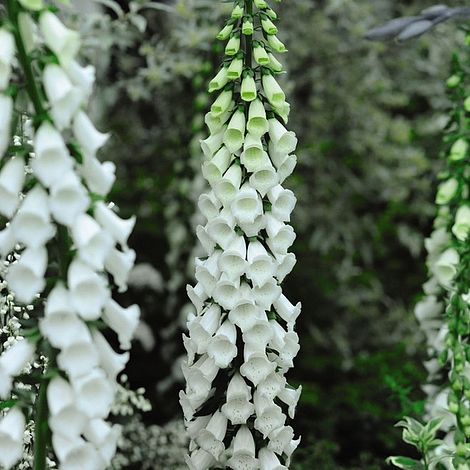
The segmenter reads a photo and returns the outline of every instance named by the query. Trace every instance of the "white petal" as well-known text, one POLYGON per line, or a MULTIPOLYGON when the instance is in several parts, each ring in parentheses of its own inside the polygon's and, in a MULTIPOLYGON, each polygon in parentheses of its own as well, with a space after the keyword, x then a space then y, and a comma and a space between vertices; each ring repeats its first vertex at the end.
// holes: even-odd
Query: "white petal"
POLYGON ((90 155, 94 156, 98 150, 105 144, 109 137, 109 134, 102 133, 97 130, 87 115, 83 111, 79 111, 75 116, 73 122, 73 131, 76 139, 83 150, 90 155))
POLYGON ((104 321, 117 333, 119 339, 120 345, 122 349, 129 349, 131 340, 133 337, 139 321, 140 315, 140 309, 136 304, 126 308, 123 308, 112 299, 109 299, 104 308, 103 317, 104 321))
POLYGON ((19 157, 13 157, 8 160, 0 171, 0 199, 2 202, 0 206, 0 213, 10 219, 19 205, 19 194, 23 187, 25 176, 25 163, 23 158, 19 157))

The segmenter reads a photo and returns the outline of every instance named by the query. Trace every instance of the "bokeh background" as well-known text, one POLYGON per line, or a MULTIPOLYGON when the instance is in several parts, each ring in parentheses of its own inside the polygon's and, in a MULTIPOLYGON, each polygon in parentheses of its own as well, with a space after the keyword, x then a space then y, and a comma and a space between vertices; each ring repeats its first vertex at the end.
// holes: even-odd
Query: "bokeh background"
MULTIPOLYGON (((287 0, 279 5, 280 35, 290 51, 284 58, 288 72, 282 79, 292 110, 289 126, 299 135, 298 168, 287 184, 299 197, 293 223, 298 235, 294 248, 299 262, 284 286, 290 299, 302 302, 303 312, 297 324, 302 346, 289 382, 304 386, 294 428, 303 436, 292 469, 386 469, 384 458, 392 454, 413 455, 401 442, 400 431, 392 425, 405 414, 420 415, 424 405, 420 387, 425 377, 423 340, 412 312, 426 277, 422 239, 430 233, 439 160, 440 142, 448 104, 445 86, 453 51, 461 40, 455 24, 440 26, 436 31, 410 43, 370 43, 362 38, 366 30, 397 16, 412 15, 434 3, 427 0, 287 0)), ((230 11, 231 4, 213 0, 169 0, 165 2, 125 1, 103 1, 101 6, 76 1, 70 18, 84 33, 83 58, 97 67, 98 83, 91 108, 102 129, 112 131, 113 138, 101 155, 118 163, 118 183, 112 196, 125 216, 136 213, 139 219, 131 243, 138 253, 138 264, 123 302, 137 302, 142 307, 144 323, 140 327, 128 373, 131 387, 145 387, 154 410, 141 416, 132 429, 141 447, 134 468, 177 468, 176 460, 165 460, 164 452, 181 452, 171 435, 161 438, 161 427, 181 418, 177 397, 182 381, 180 365, 184 351, 181 338, 189 308, 184 286, 193 280, 193 259, 198 253, 194 231, 200 220, 195 203, 205 186, 199 171, 202 158, 197 142, 206 136, 202 120, 210 102, 204 91, 220 60, 223 46, 212 40, 230 11), (147 447, 153 432, 168 449, 152 454, 147 447)))

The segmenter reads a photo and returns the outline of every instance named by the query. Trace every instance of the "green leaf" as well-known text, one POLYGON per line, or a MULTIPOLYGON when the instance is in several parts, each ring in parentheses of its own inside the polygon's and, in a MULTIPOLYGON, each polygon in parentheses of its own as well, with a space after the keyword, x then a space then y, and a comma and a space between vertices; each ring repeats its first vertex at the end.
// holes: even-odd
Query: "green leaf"
POLYGON ((10 400, 2 401, 0 401, 0 410, 8 409, 13 407, 17 402, 17 400, 11 399, 10 400))
POLYGON ((392 456, 385 461, 389 464, 395 465, 397 467, 406 470, 424 470, 424 465, 419 461, 406 457, 396 456, 392 456))

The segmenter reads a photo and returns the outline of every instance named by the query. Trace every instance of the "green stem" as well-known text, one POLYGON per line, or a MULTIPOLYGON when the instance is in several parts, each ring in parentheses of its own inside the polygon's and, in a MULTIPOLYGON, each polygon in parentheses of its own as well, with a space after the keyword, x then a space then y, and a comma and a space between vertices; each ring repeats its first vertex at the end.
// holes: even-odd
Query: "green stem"
POLYGON ((48 419, 47 391, 48 381, 44 380, 40 385, 39 395, 36 403, 35 426, 34 451, 34 463, 33 470, 46 470, 47 444, 49 434, 48 419))
MULTIPOLYGON (((252 35, 246 35, 245 38, 245 65, 246 67, 251 69, 252 67, 252 58, 253 42, 252 35)), ((245 9, 246 13, 252 17, 253 13, 253 0, 245 0, 245 9)))

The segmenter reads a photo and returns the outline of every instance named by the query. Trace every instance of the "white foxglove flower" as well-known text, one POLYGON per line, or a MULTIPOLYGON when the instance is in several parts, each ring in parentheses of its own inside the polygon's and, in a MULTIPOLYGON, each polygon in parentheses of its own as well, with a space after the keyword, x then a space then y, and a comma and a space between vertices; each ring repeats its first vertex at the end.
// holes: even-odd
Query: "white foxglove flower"
POLYGON ((185 456, 185 461, 189 469, 190 470, 204 470, 210 468, 216 463, 216 459, 208 452, 207 452, 202 449, 198 449, 192 452, 190 456, 185 456))
POLYGON ((197 317, 189 326, 191 338, 195 342, 197 354, 202 354, 207 351, 207 347, 211 339, 219 328, 220 326, 221 310, 219 306, 215 304, 211 304, 207 309, 205 309, 202 315, 197 317))
POLYGON ((220 256, 221 250, 217 250, 212 252, 210 256, 204 261, 198 258, 197 257, 195 263, 196 267, 196 271, 195 275, 196 279, 201 285, 207 294, 212 295, 212 293, 215 288, 220 277, 220 270, 218 264, 220 256))
POLYGON ((256 82, 253 76, 249 73, 244 74, 241 84, 240 91, 240 96, 243 101, 250 102, 254 101, 258 95, 257 89, 256 82))
POLYGON ((100 201, 95 206, 94 215, 99 224, 111 235, 116 242, 121 244, 122 247, 127 247, 127 241, 135 225, 136 220, 135 216, 125 220, 120 218, 113 210, 108 207, 104 202, 100 201))
POLYGON ((78 111, 73 120, 73 129, 74 135, 82 149, 88 154, 94 156, 99 149, 106 143, 109 137, 109 134, 102 133, 97 130, 87 115, 82 111, 78 111))
POLYGON ((465 206, 460 207, 457 211, 455 218, 455 222, 452 228, 452 231, 457 238, 461 241, 465 241, 468 236, 470 232, 470 206, 465 205, 465 206))
POLYGON ((233 425, 245 424, 249 418, 254 412, 254 406, 251 402, 251 390, 239 373, 235 373, 228 385, 226 399, 226 403, 222 406, 221 411, 233 425))
POLYGON ((214 187, 214 191, 216 195, 220 200, 225 207, 229 207, 232 202, 236 196, 240 187, 242 179, 242 174, 241 167, 237 164, 232 164, 232 166, 227 170, 223 176, 217 183, 214 187))
POLYGON ((244 142, 243 151, 240 156, 240 162, 245 166, 248 171, 253 172, 266 166, 270 164, 269 155, 265 151, 260 136, 257 135, 247 134, 244 142))
POLYGON ((61 63, 67 64, 75 57, 80 47, 80 38, 78 33, 65 27, 58 17, 50 11, 45 11, 40 15, 39 22, 40 30, 46 44, 57 56, 61 63))
POLYGON ((227 310, 230 310, 235 307, 235 306, 240 299, 240 278, 231 280, 227 274, 223 273, 217 284, 217 285, 213 292, 213 297, 216 302, 222 307, 227 310))
POLYGON ((231 205, 231 210, 239 225, 254 224, 255 220, 263 214, 263 205, 262 200, 256 189, 252 187, 248 183, 244 183, 237 193, 231 205))
POLYGON ((299 301, 295 306, 290 302, 284 294, 281 294, 273 303, 277 313, 287 324, 293 324, 296 320, 301 310, 301 304, 299 301))
POLYGON ((445 287, 448 286, 457 273, 457 269, 460 259, 458 252, 453 248, 449 248, 443 252, 436 262, 433 269, 434 273, 441 285, 445 287))
POLYGON ((76 341, 61 350, 57 357, 57 362, 60 368, 66 372, 70 378, 78 377, 83 375, 97 366, 99 361, 98 353, 94 344, 90 341, 76 341))
POLYGON ((235 111, 230 120, 226 129, 223 137, 223 141, 225 145, 231 153, 234 153, 240 149, 243 144, 245 133, 246 120, 245 116, 245 112, 242 110, 235 111))
POLYGON ((112 426, 101 419, 95 419, 90 421, 84 431, 85 438, 97 448, 101 457, 107 466, 109 466, 116 451, 118 439, 120 435, 120 427, 117 425, 112 426))
POLYGON ((58 434, 53 434, 52 438, 53 448, 61 463, 60 468, 64 470, 89 469, 102 469, 106 466, 97 449, 92 444, 87 442, 81 438, 70 439, 69 437, 62 436, 58 434))
POLYGON ((257 470, 259 467, 258 459, 256 459, 255 455, 256 450, 253 435, 247 426, 241 425, 233 441, 233 454, 227 462, 229 468, 236 470, 257 470))
POLYGON ((283 282, 284 278, 291 272, 297 261, 294 253, 288 253, 284 255, 276 254, 276 258, 278 265, 275 277, 278 279, 279 283, 283 282))
POLYGON ((215 117, 221 115, 231 108, 233 104, 233 92, 230 90, 225 90, 220 93, 216 100, 215 100, 211 106, 211 114, 215 117))
POLYGON ((25 163, 23 158, 19 157, 15 157, 8 160, 0 171, 0 200, 2 201, 0 207, 0 214, 10 218, 12 217, 18 206, 19 202, 19 194, 23 188, 23 186, 25 179, 25 163))
POLYGON ((84 320, 95 320, 99 318, 102 310, 110 295, 105 279, 99 275, 91 268, 87 264, 75 258, 70 265, 68 271, 68 284, 70 291, 70 300, 73 307, 84 320))
POLYGON ((267 98, 269 102, 274 108, 281 107, 285 102, 285 95, 281 88, 274 78, 271 74, 267 74, 262 77, 262 85, 267 98))
POLYGON ((255 303, 261 307, 265 310, 269 310, 275 301, 281 296, 282 290, 275 280, 271 279, 265 283, 261 286, 255 286, 252 291, 255 303))
MULTIPOLYGON (((221 136, 219 133, 224 130, 226 126, 224 126, 230 118, 232 114, 232 107, 221 114, 215 115, 212 113, 207 113, 204 118, 204 121, 212 135, 219 134, 217 137, 218 140, 214 142, 214 149, 221 136)), ((205 150, 210 151, 209 146, 205 150)), ((209 158, 210 154, 209 152, 206 157, 209 158)), ((210 141, 207 142, 211 145, 210 141)), ((202 141, 206 143, 206 140, 202 141)), ((223 141, 223 134, 222 139, 223 141)))
POLYGON ((273 332, 269 322, 267 320, 265 315, 261 314, 253 326, 245 331, 243 334, 243 339, 246 344, 255 344, 260 347, 266 347, 269 343, 273 336, 273 332))
POLYGON ((136 257, 136 252, 131 249, 125 249, 125 251, 120 251, 114 248, 112 248, 105 259, 104 264, 106 269, 113 277, 114 282, 118 287, 118 291, 121 293, 127 291, 127 284, 130 272, 134 265, 136 257))
POLYGON ((290 388, 285 387, 281 389, 281 391, 277 394, 278 398, 288 406, 290 419, 294 419, 296 407, 302 391, 302 386, 300 386, 296 389, 290 388))
POLYGON ((236 225, 235 219, 233 215, 228 211, 222 210, 218 216, 209 221, 206 227, 206 231, 207 235, 217 243, 221 248, 225 249, 229 246, 232 241, 236 236, 235 230, 234 229, 236 225))
POLYGON ((72 238, 75 246, 78 250, 79 258, 93 268, 99 270, 103 269, 105 259, 107 258, 114 243, 110 235, 101 228, 94 218, 85 213, 78 215, 72 227, 72 238))
POLYGON ((90 190, 95 193, 102 196, 106 196, 109 192, 115 180, 115 171, 116 169, 114 163, 108 162, 100 163, 95 157, 85 154, 84 157, 84 162, 81 168, 81 172, 90 190))
POLYGON ((290 216, 296 204, 296 198, 293 192, 288 189, 284 189, 281 185, 277 185, 270 190, 268 194, 268 198, 272 205, 271 211, 274 217, 281 221, 286 222, 290 221, 290 216))
POLYGON ((98 369, 93 369, 88 374, 78 377, 72 381, 72 386, 74 390, 77 405, 85 414, 91 418, 106 418, 109 412, 114 399, 114 384, 107 378, 102 370, 98 369))
POLYGON ((287 251, 295 240, 296 236, 292 226, 284 224, 284 223, 276 219, 274 216, 266 214, 265 216, 266 226, 266 230, 268 237, 267 244, 272 251, 277 254, 287 254, 287 251))
POLYGON ((106 339, 98 330, 94 330, 92 334, 94 345, 98 354, 100 366, 101 366, 111 380, 115 380, 117 376, 124 368, 128 361, 130 356, 128 351, 122 354, 116 353, 112 348, 106 339))
POLYGON ((266 112, 264 106, 260 100, 256 99, 250 103, 248 115, 247 129, 252 136, 260 137, 264 135, 269 129, 269 125, 268 121, 266 117, 266 112))
POLYGON ((256 306, 255 302, 248 293, 247 295, 240 296, 240 300, 235 304, 234 308, 230 310, 228 318, 234 325, 238 326, 243 333, 253 328, 255 324, 265 316, 264 311, 260 307, 256 306))
POLYGON ((286 385, 286 381, 285 377, 275 372, 273 372, 261 382, 258 384, 257 390, 260 394, 266 397, 273 401, 278 394, 286 385))
POLYGON ((209 92, 210 92, 222 89, 228 82, 229 81, 228 74, 228 67, 223 67, 210 82, 209 85, 209 92))
POLYGON ((260 345, 252 343, 245 344, 244 353, 244 362, 240 369, 240 374, 248 379, 256 386, 265 379, 276 369, 276 365, 267 358, 266 353, 262 344, 260 345))
POLYGON ((209 453, 217 460, 220 458, 221 454, 226 450, 223 442, 227 429, 227 419, 223 413, 217 410, 212 416, 205 428, 201 430, 195 440, 202 449, 209 453))
POLYGON ((34 188, 29 191, 20 206, 12 222, 13 231, 18 242, 23 243, 26 247, 38 248, 46 244, 55 234, 55 227, 52 225, 48 203, 48 194, 38 183, 34 188))
POLYGON ((268 449, 271 450, 277 454, 280 455, 287 452, 294 437, 294 429, 290 426, 284 426, 273 430, 268 436, 269 440, 268 449))
POLYGON ((28 340, 19 340, 0 355, 0 368, 8 374, 9 376, 14 377, 20 374, 23 369, 33 360, 35 349, 33 345, 28 340))
POLYGON ((42 292, 46 284, 44 277, 47 266, 47 250, 42 247, 40 248, 27 248, 21 255, 20 260, 9 267, 6 277, 9 287, 14 294, 16 299, 20 302, 25 304, 29 304, 35 299, 36 295, 42 292))
POLYGON ((207 293, 204 290, 202 284, 198 282, 194 287, 187 285, 187 294, 189 298, 195 307, 198 314, 202 311, 204 304, 208 297, 207 293))
POLYGON ((221 179, 223 174, 226 172, 229 167, 232 160, 232 155, 230 151, 226 146, 222 146, 209 161, 204 162, 202 170, 204 176, 207 180, 212 182, 216 182, 221 179))
POLYGON ((281 407, 258 392, 255 392, 254 397, 254 402, 256 417, 254 424, 255 429, 261 432, 265 439, 274 430, 285 425, 286 417, 282 411, 281 407))
POLYGON ((21 458, 23 454, 23 440, 25 428, 25 419, 23 413, 18 408, 14 408, 9 411, 2 417, 0 414, 0 465, 7 470, 13 467, 21 458))
POLYGON ((247 263, 246 260, 247 250, 245 238, 241 236, 236 236, 218 258, 218 266, 221 272, 224 272, 228 278, 233 281, 237 280, 241 275, 245 273, 247 263))
POLYGON ((15 51, 15 43, 13 35, 8 31, 4 28, 0 28, 0 92, 6 89, 9 83, 11 71, 11 66, 13 59, 15 51))
POLYGON ((278 458, 274 452, 268 448, 262 448, 259 452, 258 456, 260 465, 259 470, 288 470, 287 466, 282 465, 278 458))
POLYGON ((279 183, 279 177, 275 169, 270 162, 255 171, 249 179, 250 184, 259 192, 262 197, 266 195, 268 191, 279 183))
POLYGON ((196 235, 201 245, 208 255, 211 255, 214 251, 216 244, 215 240, 208 234, 208 230, 207 228, 200 225, 198 225, 196 229, 196 235))
POLYGON ((118 336, 119 341, 122 349, 130 349, 131 340, 133 337, 139 322, 140 312, 139 308, 136 304, 126 308, 122 307, 112 299, 109 299, 104 307, 103 318, 110 328, 114 330, 118 336))
POLYGON ((206 194, 202 194, 199 198, 198 202, 198 206, 201 212, 206 218, 207 220, 211 220, 216 217, 219 213, 220 209, 222 205, 215 195, 213 191, 206 194))
POLYGON ((223 142, 224 137, 226 128, 224 125, 217 133, 211 135, 207 138, 201 141, 201 147, 206 158, 211 158, 220 148, 223 142))
POLYGON ((277 119, 273 118, 268 120, 269 126, 269 134, 271 141, 272 145, 275 147, 277 152, 283 154, 288 154, 294 151, 297 145, 297 138, 293 132, 287 130, 277 119))
POLYGON ((0 160, 9 146, 11 134, 11 124, 13 108, 13 101, 11 97, 4 95, 0 93, 0 160))
POLYGON ((207 348, 207 355, 212 358, 217 366, 221 368, 227 368, 231 361, 236 357, 237 353, 236 339, 237 337, 236 327, 229 321, 225 321, 219 328, 214 336, 210 341, 207 348))
POLYGON ((84 187, 75 173, 69 172, 56 182, 50 187, 49 204, 50 211, 54 219, 58 222, 66 226, 71 227, 74 223, 79 214, 85 213, 90 203, 90 199, 84 187))
POLYGON ((50 111, 56 126, 61 130, 69 126, 73 117, 78 110, 82 99, 82 94, 79 88, 74 86, 63 69, 59 66, 55 64, 48 64, 45 68, 43 74, 44 87, 51 106, 50 111))
POLYGON ((48 122, 44 122, 40 127, 36 133, 34 140, 35 157, 32 161, 31 165, 35 175, 45 187, 49 187, 54 183, 62 179, 65 173, 71 170, 73 163, 62 137, 60 133, 48 122))
POLYGON ((8 224, 4 229, 0 231, 0 256, 5 257, 12 251, 17 242, 10 224, 8 224))
POLYGON ((77 87, 81 92, 83 99, 86 100, 91 96, 95 79, 95 69, 92 65, 82 66, 74 60, 72 60, 62 65, 73 85, 77 87))

